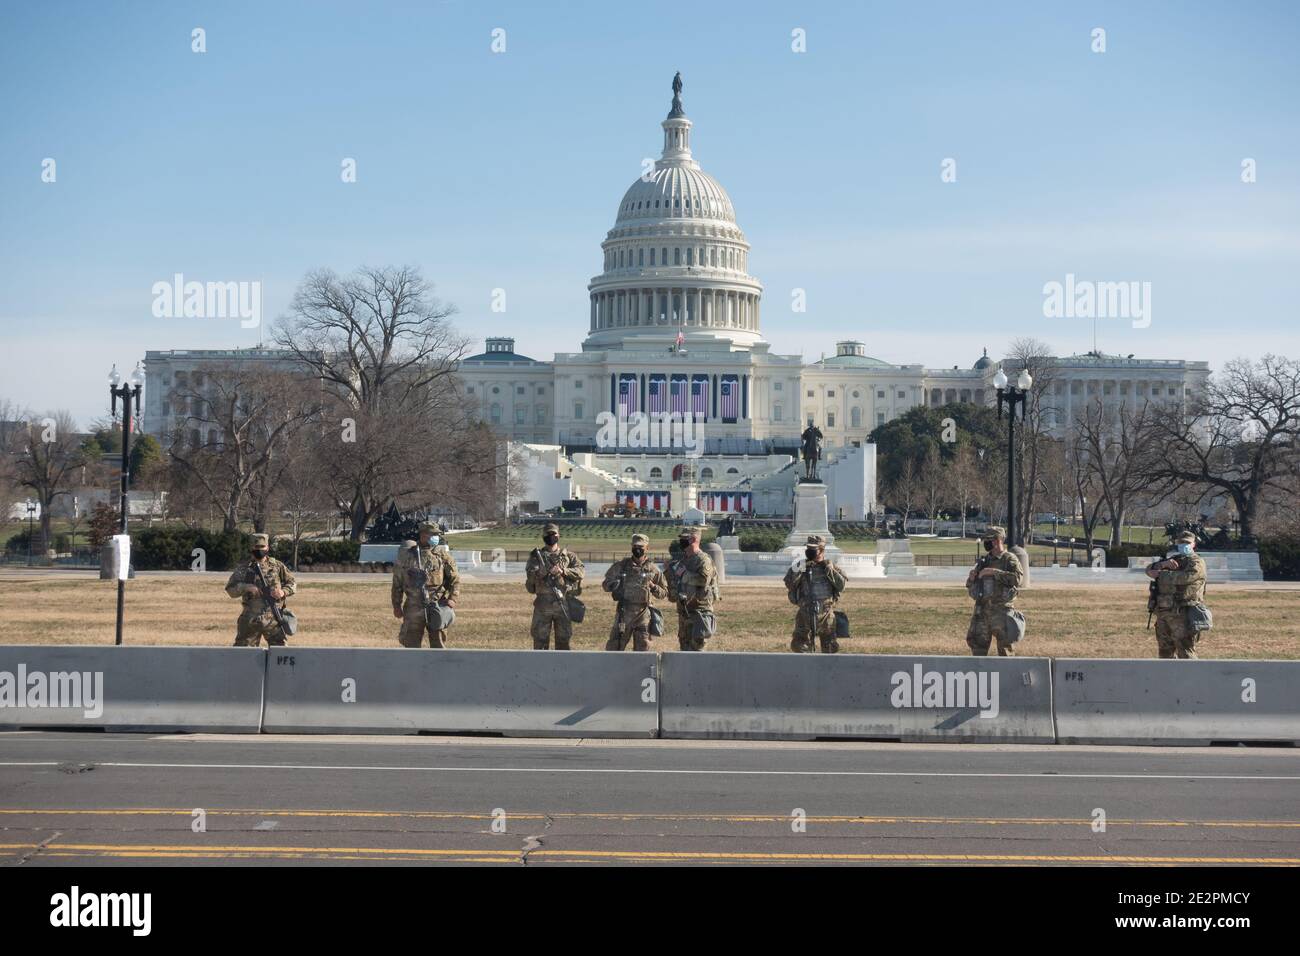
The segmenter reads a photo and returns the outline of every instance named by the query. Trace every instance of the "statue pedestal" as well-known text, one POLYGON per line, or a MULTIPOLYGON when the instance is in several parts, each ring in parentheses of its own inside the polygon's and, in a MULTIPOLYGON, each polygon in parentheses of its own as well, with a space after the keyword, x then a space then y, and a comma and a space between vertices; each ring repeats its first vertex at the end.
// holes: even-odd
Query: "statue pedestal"
POLYGON ((820 482, 799 481, 795 487, 794 518, 792 532, 787 536, 784 551, 802 558, 808 535, 821 535, 826 541, 826 554, 835 557, 843 552, 835 545, 828 526, 828 501, 826 485, 820 482))

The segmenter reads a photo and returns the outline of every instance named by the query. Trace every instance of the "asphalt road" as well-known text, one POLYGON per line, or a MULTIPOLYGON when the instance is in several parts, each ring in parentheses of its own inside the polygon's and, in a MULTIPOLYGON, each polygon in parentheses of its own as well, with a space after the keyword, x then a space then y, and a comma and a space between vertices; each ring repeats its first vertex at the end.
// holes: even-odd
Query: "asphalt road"
POLYGON ((488 863, 531 866, 550 863, 1249 864, 1300 865, 1300 749, 1200 749, 667 741, 560 741, 417 737, 162 736, 18 732, 0 734, 0 865, 234 863, 488 863))

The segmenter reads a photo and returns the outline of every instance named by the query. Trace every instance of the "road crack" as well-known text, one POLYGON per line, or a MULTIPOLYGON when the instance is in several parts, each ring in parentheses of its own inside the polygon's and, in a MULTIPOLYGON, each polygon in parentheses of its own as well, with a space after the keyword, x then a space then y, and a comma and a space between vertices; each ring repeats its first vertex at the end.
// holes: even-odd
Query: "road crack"
POLYGON ((552 816, 547 813, 542 834, 531 835, 525 837, 518 862, 527 867, 529 854, 545 845, 544 835, 552 826, 554 821, 552 816))
POLYGON ((17 865, 22 865, 47 848, 50 843, 62 835, 62 831, 56 831, 46 838, 38 844, 30 851, 19 857, 17 865))

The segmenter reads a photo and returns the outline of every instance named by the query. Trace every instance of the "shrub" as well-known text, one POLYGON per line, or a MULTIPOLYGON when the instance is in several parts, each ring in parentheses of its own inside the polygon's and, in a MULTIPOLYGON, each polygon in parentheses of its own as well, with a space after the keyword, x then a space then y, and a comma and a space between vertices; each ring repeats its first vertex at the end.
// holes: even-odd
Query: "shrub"
MULTIPOLYGON (((321 540, 311 539, 299 541, 298 555, 299 567, 327 564, 346 564, 358 562, 361 543, 346 539, 329 539, 321 540)), ((274 542, 272 553, 277 559, 291 565, 293 557, 293 543, 291 538, 281 537, 274 542)))
POLYGON ((748 552, 774 552, 779 550, 784 546, 786 535, 778 531, 766 530, 758 531, 742 531, 739 535, 739 546, 741 551, 748 552))
POLYGON ((208 571, 230 570, 251 551, 251 537, 243 532, 217 532, 179 527, 157 527, 143 530, 133 539, 132 554, 132 565, 139 570, 189 570, 194 559, 193 550, 200 547, 205 553, 205 566, 208 571))
POLYGON ((26 552, 31 534, 26 530, 23 531, 10 537, 6 543, 6 550, 10 552, 26 552))
POLYGON ((1270 580, 1300 580, 1300 537, 1292 536, 1275 537, 1259 539, 1257 543, 1261 568, 1265 579, 1270 580))

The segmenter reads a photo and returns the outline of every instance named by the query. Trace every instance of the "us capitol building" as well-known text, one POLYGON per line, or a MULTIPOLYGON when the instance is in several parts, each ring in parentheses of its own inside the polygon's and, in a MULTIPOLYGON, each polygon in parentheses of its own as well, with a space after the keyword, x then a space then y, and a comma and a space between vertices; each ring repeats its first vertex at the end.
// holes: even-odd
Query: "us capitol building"
MULTIPOLYGON (((584 499, 590 512, 625 498, 641 509, 676 514, 693 505, 712 516, 730 513, 791 514, 800 433, 809 422, 821 428, 830 516, 856 521, 877 508, 874 447, 867 442, 871 430, 917 406, 991 402, 997 364, 986 353, 969 368, 929 369, 920 364, 894 364, 869 356, 862 341, 839 341, 835 355, 806 365, 801 356, 772 354, 761 332, 763 284, 748 272, 749 246, 726 190, 693 158, 690 121, 682 108, 680 76, 674 78, 672 108, 662 123, 664 149, 656 164, 626 190, 603 244, 603 271, 589 282, 588 332, 578 352, 556 353, 550 362, 519 355, 510 337, 488 337, 485 351, 462 360, 459 370, 467 399, 478 405, 480 416, 509 440, 525 473, 515 477, 523 490, 507 507, 528 510, 553 508, 565 500, 584 499), (669 415, 690 421, 693 454, 671 436, 612 430, 609 421, 669 415)), ((1113 403, 1152 400, 1183 402, 1208 376, 1208 362, 1133 359, 1095 352, 1056 359, 1052 386, 1057 430, 1094 398, 1113 403)), ((275 360, 281 353, 265 350, 147 352, 145 427, 161 437, 175 424, 167 387, 215 362, 275 360)))

